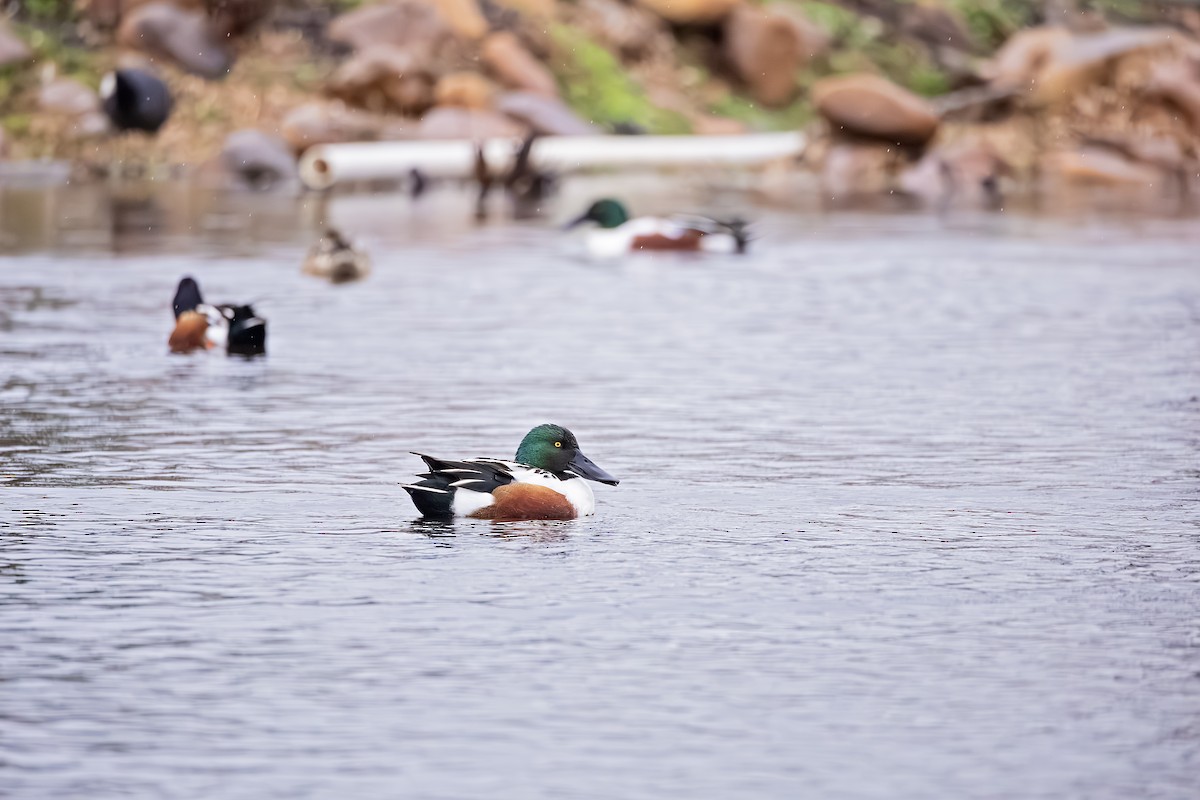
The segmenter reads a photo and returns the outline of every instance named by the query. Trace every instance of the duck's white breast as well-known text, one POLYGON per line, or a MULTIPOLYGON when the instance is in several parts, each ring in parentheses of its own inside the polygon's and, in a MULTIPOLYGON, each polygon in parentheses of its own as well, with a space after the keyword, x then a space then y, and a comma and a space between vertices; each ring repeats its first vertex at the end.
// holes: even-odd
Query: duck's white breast
POLYGON ((683 232, 680 226, 666 219, 650 217, 642 217, 631 220, 616 228, 608 229, 592 229, 587 232, 587 250, 589 255, 596 258, 616 258, 629 253, 636 238, 644 236, 661 235, 676 239, 683 232))
POLYGON ((578 516, 588 516, 595 514, 595 499, 592 491, 586 480, 579 478, 574 478, 567 480, 562 480, 549 473, 524 467, 517 467, 512 470, 516 482, 533 484, 547 487, 565 496, 576 509, 578 516))

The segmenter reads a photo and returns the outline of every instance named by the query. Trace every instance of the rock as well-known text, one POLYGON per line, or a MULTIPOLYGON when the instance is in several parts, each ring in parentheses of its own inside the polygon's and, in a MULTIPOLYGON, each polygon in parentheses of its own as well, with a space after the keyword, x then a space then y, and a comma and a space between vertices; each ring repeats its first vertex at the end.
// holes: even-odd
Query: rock
POLYGON ((521 44, 515 35, 509 32, 500 32, 488 36, 484 41, 481 48, 481 60, 502 84, 512 89, 530 91, 552 97, 558 97, 558 88, 553 74, 521 44))
POLYGON ((495 105, 498 110, 541 135, 571 136, 576 135, 597 135, 603 133, 602 129, 583 120, 561 100, 530 92, 511 92, 501 96, 495 105))
POLYGON ((1184 112, 1190 122, 1193 131, 1200 134, 1200 76, 1192 65, 1180 61, 1159 62, 1153 65, 1145 87, 1148 95, 1166 100, 1184 112))
POLYGON ((328 36, 332 41, 346 45, 359 52, 381 44, 405 50, 418 59, 432 60, 435 53, 442 48, 452 46, 456 38, 454 30, 435 7, 419 0, 401 0, 364 6, 335 18, 328 27, 328 36))
POLYGON ((395 111, 403 114, 420 115, 434 104, 434 76, 423 67, 421 61, 410 52, 391 46, 372 46, 359 53, 343 64, 330 78, 325 87, 327 93, 351 105, 377 112, 395 111))
MULTIPOLYGON (((138 8, 153 2, 163 2, 163 0, 76 0, 75 4, 79 14, 96 27, 106 29, 116 28, 122 20, 138 8)), ((205 0, 165 0, 180 9, 192 10, 206 10, 205 0)))
POLYGON ((889 148, 879 145, 835 143, 826 154, 820 173, 820 183, 825 196, 831 200, 841 200, 860 195, 885 193, 890 187, 892 167, 896 155, 889 148))
POLYGON ((582 26, 590 33, 626 59, 633 60, 643 59, 656 52, 669 53, 673 47, 674 41, 666 24, 660 17, 645 9, 615 0, 580 0, 578 7, 582 26))
POLYGON ((287 142, 280 138, 257 130, 250 129, 233 132, 225 139, 220 156, 221 162, 227 172, 240 184, 252 189, 265 189, 292 184, 297 181, 296 159, 287 142))
POLYGON ((916 39, 931 48, 950 48, 962 51, 969 51, 975 48, 969 33, 961 17, 951 9, 943 6, 919 2, 897 4, 897 12, 899 16, 897 27, 901 34, 916 39))
POLYGON ((718 22, 739 5, 740 0, 637 0, 638 4, 647 8, 669 22, 677 24, 710 24, 718 22))
POLYGON ((422 118, 416 132, 417 138, 428 139, 460 139, 477 140, 489 138, 515 138, 523 136, 526 132, 524 128, 503 114, 490 111, 445 107, 432 110, 422 118))
POLYGON ((109 119, 102 111, 89 111, 74 118, 70 130, 70 137, 77 139, 86 139, 95 138, 109 133, 111 129, 109 119))
POLYGON ((786 104, 794 97, 797 89, 797 71, 812 58, 816 43, 805 42, 805 32, 791 16, 766 8, 743 5, 737 7, 725 20, 723 32, 724 53, 736 76, 746 84, 755 100, 764 105, 776 107, 786 104))
POLYGON ((114 28, 119 23, 122 9, 122 0, 76 0, 76 7, 79 13, 92 25, 97 28, 108 29, 114 28))
POLYGON ((39 111, 71 117, 76 117, 100 110, 100 100, 97 93, 77 81, 67 78, 57 78, 42 86, 38 93, 37 99, 39 111))
POLYGON ((978 207, 994 204, 1001 199, 1000 180, 1011 173, 1011 167, 990 144, 984 141, 964 141, 931 150, 914 166, 903 171, 899 179, 899 187, 904 191, 931 201, 956 201, 978 207))
POLYGON ((1008 38, 989 63, 981 69, 982 76, 996 86, 1002 88, 1029 88, 1050 59, 1055 50, 1074 38, 1069 31, 1060 27, 1038 27, 1019 31, 1008 38))
POLYGON ((340 102, 330 103, 309 103, 295 108, 284 117, 280 126, 280 134, 295 153, 299 153, 311 146, 320 144, 377 140, 385 122, 377 116, 349 108, 340 102))
POLYGON ((489 25, 476 0, 432 0, 443 18, 458 35, 469 40, 477 40, 483 37, 489 30, 489 25))
POLYGON ((492 83, 477 73, 464 71, 451 73, 439 79, 434 92, 436 105, 480 109, 492 108, 495 91, 492 83))
POLYGON ((1098 33, 1077 35, 1053 48, 1045 65, 1037 75, 1033 89, 1035 101, 1048 103, 1070 101, 1078 91, 1099 81, 1107 68, 1124 57, 1153 50, 1168 50, 1183 42, 1185 35, 1170 29, 1137 29, 1128 28, 1111 30, 1098 33))
POLYGON ((125 17, 117 33, 117 40, 120 45, 144 51, 152 55, 171 60, 187 71, 208 78, 223 78, 232 66, 233 56, 222 38, 216 36, 205 13, 199 10, 187 11, 165 2, 153 2, 136 9, 125 17))
POLYGON ((0 21, 0 68, 6 67, 26 62, 32 58, 32 52, 28 46, 2 21, 0 21))
POLYGON ((539 18, 548 19, 554 16, 556 11, 556 5, 555 0, 492 0, 499 6, 513 10, 523 14, 539 18))
POLYGON ((1121 188, 1151 188, 1161 184, 1164 176, 1161 171, 1152 166, 1135 162, 1111 150, 1091 147, 1084 147, 1077 150, 1067 150, 1048 153, 1042 158, 1041 169, 1045 177, 1051 180, 1077 186, 1121 188))
POLYGON ((248 33, 274 11, 276 0, 204 0, 204 4, 211 20, 213 29, 218 37, 237 37, 248 33))
POLYGON ((1179 142, 1170 138, 1139 135, 1103 135, 1089 138, 1090 142, 1102 147, 1112 149, 1134 161, 1141 162, 1171 172, 1176 172, 1187 167, 1187 157, 1179 142))
POLYGON ((819 112, 836 131, 907 145, 921 145, 929 141, 937 131, 940 122, 936 113, 928 102, 905 89, 881 77, 866 73, 821 79, 812 87, 811 96, 819 112))

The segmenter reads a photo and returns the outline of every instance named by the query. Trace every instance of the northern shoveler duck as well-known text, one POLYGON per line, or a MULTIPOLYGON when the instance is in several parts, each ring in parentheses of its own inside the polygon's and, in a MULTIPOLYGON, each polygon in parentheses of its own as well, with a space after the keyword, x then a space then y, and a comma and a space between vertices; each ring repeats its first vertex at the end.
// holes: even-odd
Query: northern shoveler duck
POLYGON ((680 216, 667 218, 645 217, 632 219, 624 205, 615 199, 603 199, 595 202, 580 216, 567 225, 568 229, 590 222, 600 226, 587 232, 586 245, 588 253, 595 257, 608 258, 639 251, 691 251, 725 253, 744 253, 749 239, 746 222, 738 219, 723 221, 697 216, 680 216))
POLYGON ((170 92, 165 82, 151 72, 137 69, 119 69, 106 75, 101 81, 100 90, 104 111, 117 130, 139 130, 155 134, 165 123, 170 115, 173 103, 170 92))
POLYGON ((618 480, 587 458, 579 449, 576 438, 568 429, 552 424, 543 424, 534 428, 523 438, 513 461, 496 459, 444 460, 416 453, 427 465, 429 471, 418 476, 423 480, 405 486, 418 510, 426 517, 466 516, 497 521, 542 520, 563 520, 592 515, 595 509, 594 494, 584 479, 617 486, 618 480))
POLYGON ((334 283, 345 283, 363 278, 370 272, 371 264, 369 255, 356 249, 337 231, 331 228, 311 247, 302 268, 303 273, 327 279, 334 283))
POLYGON ((228 353, 240 355, 255 355, 265 353, 266 321, 258 317, 251 305, 211 305, 204 303, 197 283, 192 277, 184 277, 179 284, 173 302, 176 325, 169 339, 169 347, 172 352, 183 353, 220 346, 225 348, 228 353))

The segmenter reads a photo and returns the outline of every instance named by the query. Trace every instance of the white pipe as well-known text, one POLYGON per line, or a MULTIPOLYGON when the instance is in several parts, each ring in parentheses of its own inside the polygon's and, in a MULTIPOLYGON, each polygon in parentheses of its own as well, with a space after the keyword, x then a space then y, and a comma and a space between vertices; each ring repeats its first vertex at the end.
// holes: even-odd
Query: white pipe
MULTIPOLYGON (((724 136, 607 136, 541 137, 534 142, 531 157, 539 168, 563 173, 596 168, 664 167, 720 165, 751 165, 801 155, 806 141, 800 132, 724 136)), ((326 189, 343 182, 404 178, 416 169, 428 177, 469 177, 474 171, 476 143, 468 140, 439 140, 332 144, 312 146, 303 155, 298 166, 302 180, 313 189, 326 189)), ((483 142, 485 158, 493 171, 507 170, 519 145, 519 140, 490 139, 483 142)))

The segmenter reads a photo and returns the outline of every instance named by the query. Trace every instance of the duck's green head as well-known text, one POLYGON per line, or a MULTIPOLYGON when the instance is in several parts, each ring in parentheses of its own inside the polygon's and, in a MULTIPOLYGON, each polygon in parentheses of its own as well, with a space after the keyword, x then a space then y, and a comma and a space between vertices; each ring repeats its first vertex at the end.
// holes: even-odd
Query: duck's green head
POLYGON ((524 464, 546 470, 562 477, 576 476, 611 485, 617 485, 619 481, 590 460, 580 451, 574 434, 560 425, 543 424, 532 429, 523 439, 516 453, 515 460, 524 464))
POLYGON ((568 228, 577 226, 586 222, 593 222, 604 228, 615 228, 621 226, 630 219, 627 209, 619 201, 612 199, 602 199, 593 203, 584 214, 569 223, 568 228))

